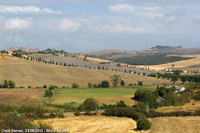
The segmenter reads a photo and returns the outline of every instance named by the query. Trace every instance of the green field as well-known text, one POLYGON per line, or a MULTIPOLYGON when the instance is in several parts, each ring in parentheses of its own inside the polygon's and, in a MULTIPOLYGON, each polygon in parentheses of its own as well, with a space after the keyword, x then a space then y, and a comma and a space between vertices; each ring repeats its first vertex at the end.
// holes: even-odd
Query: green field
POLYGON ((131 87, 107 88, 83 88, 64 88, 66 89, 60 88, 55 90, 54 93, 53 100, 52 98, 51 103, 56 104, 62 104, 73 101, 78 103, 82 103, 85 99, 90 98, 94 98, 98 100, 100 104, 101 103, 106 103, 113 104, 121 100, 125 101, 127 104, 131 105, 135 104, 135 101, 131 99, 134 97, 134 93, 139 89, 145 89, 154 90, 156 87, 156 85, 147 85, 145 86, 135 86, 131 87))

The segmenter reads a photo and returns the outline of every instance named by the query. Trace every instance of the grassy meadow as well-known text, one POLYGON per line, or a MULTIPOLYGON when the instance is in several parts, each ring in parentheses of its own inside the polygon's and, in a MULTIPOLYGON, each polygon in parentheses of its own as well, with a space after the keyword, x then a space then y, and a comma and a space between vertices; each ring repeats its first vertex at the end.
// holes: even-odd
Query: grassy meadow
POLYGON ((102 103, 113 104, 121 100, 125 101, 127 104, 131 105, 135 104, 135 102, 132 98, 134 97, 134 93, 139 89, 145 89, 154 90, 156 87, 156 85, 147 85, 145 86, 138 86, 128 87, 110 88, 72 88, 60 88, 55 90, 54 93, 53 99, 50 102, 54 104, 62 104, 73 101, 78 103, 82 103, 85 99, 90 98, 95 98, 100 104, 102 103))

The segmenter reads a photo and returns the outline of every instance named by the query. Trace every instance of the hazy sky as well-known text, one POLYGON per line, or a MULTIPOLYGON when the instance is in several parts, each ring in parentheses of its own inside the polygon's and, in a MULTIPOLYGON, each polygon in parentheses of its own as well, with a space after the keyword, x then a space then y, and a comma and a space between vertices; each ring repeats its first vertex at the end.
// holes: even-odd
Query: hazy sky
POLYGON ((156 45, 162 45, 177 46, 181 45, 185 48, 191 48, 200 47, 200 0, 0 0, 0 49, 10 48, 12 46, 21 46, 44 49, 49 48, 63 49, 69 52, 79 52, 92 51, 106 49, 139 50, 152 47, 156 45))

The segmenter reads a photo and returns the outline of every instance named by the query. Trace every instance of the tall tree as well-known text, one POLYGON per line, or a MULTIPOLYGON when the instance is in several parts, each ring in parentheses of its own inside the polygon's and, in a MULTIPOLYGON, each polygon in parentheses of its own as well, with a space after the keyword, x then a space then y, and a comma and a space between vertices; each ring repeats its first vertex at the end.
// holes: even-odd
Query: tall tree
POLYGON ((111 75, 110 79, 114 87, 118 86, 118 84, 119 84, 121 80, 121 76, 120 75, 116 75, 116 74, 112 76, 111 75))
POLYGON ((172 81, 174 85, 177 80, 178 82, 178 79, 176 75, 173 75, 171 78, 171 83, 172 81))

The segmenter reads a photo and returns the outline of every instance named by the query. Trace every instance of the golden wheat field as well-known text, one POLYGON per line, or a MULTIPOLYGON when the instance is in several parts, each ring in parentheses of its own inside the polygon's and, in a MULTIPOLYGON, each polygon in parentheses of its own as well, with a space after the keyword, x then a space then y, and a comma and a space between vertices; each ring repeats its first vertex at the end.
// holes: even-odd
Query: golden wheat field
POLYGON ((48 123, 56 130, 62 129, 63 130, 69 130, 70 132, 71 133, 131 133, 136 131, 134 131, 136 128, 136 121, 135 121, 130 118, 118 117, 114 117, 96 116, 81 116, 79 117, 70 117, 62 119, 52 119, 42 120, 42 122, 48 123))
POLYGON ((117 74, 121 76, 123 80, 125 80, 126 84, 135 83, 137 83, 137 81, 142 80, 144 84, 150 84, 155 83, 159 84, 166 83, 170 83, 170 81, 160 79, 152 78, 145 76, 136 75, 128 73, 110 71, 102 70, 97 70, 81 68, 69 67, 56 65, 54 64, 45 64, 41 62, 30 61, 23 59, 12 58, 5 61, 1 62, 0 63, 0 81, 3 82, 3 80, 14 80, 16 83, 17 88, 21 86, 25 87, 29 86, 34 87, 41 87, 46 84, 47 85, 56 85, 60 87, 64 86, 71 87, 71 86, 73 82, 77 83, 82 87, 87 87, 88 82, 96 83, 100 83, 103 80, 110 80, 109 77, 115 74, 117 74))
POLYGON ((160 70, 169 69, 167 68, 172 68, 172 64, 174 64, 173 70, 174 69, 180 69, 186 71, 200 70, 200 54, 195 54, 197 55, 185 55, 182 57, 196 57, 192 59, 179 61, 165 64, 158 65, 154 65, 148 67, 151 69, 160 70))
POLYGON ((41 104, 40 100, 44 93, 44 89, 0 89, 0 103, 7 104, 17 105, 28 104, 41 104))
POLYGON ((150 120, 152 124, 152 126, 148 133, 199 133, 200 131, 200 118, 199 116, 193 117, 195 116, 191 116, 189 117, 165 117, 155 118, 150 120))
MULTIPOLYGON (((44 122, 50 124, 55 130, 60 129, 64 130, 68 130, 72 133, 103 133, 134 133, 134 132, 141 133, 199 133, 200 131, 200 118, 199 116, 195 117, 164 117, 149 119, 151 121, 152 125, 150 130, 146 131, 142 130, 143 131, 138 131, 137 128, 136 121, 130 118, 120 117, 115 117, 95 116, 81 116, 77 117, 71 116, 67 116, 66 118, 62 119, 58 119, 58 118, 42 120, 41 122, 44 122)), ((37 120, 36 123, 38 122, 37 120)))

